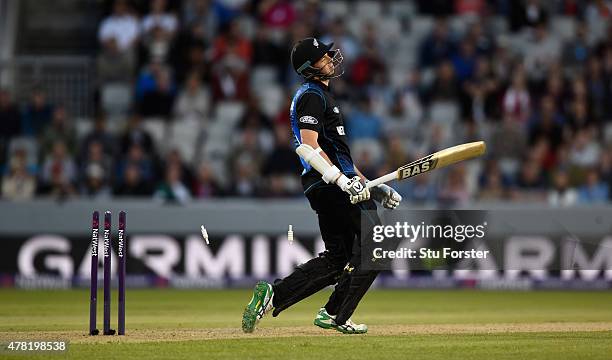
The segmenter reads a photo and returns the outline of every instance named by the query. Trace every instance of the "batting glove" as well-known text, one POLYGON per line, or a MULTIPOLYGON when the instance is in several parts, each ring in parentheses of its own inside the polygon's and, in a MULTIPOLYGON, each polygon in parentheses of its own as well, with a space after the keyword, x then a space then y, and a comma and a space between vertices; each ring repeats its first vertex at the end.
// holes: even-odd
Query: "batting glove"
POLYGON ((380 203, 384 208, 391 209, 395 209, 400 203, 402 199, 401 195, 391 187, 385 184, 381 184, 372 188, 371 189, 371 195, 372 199, 380 203))
POLYGON ((351 203, 354 204, 370 199, 370 192, 368 188, 366 188, 365 183, 359 176, 355 176, 350 179, 343 175, 337 180, 337 183, 343 191, 349 194, 351 203))

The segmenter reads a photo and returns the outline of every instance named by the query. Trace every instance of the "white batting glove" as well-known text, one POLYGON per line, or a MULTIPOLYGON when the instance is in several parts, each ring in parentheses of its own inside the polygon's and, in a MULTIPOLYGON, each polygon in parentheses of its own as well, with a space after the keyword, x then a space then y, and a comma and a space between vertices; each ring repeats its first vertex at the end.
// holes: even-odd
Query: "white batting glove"
POLYGON ((368 188, 366 188, 365 183, 359 176, 355 176, 350 179, 348 179, 345 175, 341 175, 339 179, 336 182, 341 189, 349 194, 351 203, 354 204, 370 199, 370 192, 368 188))
POLYGON ((384 207, 388 209, 395 209, 400 203, 402 199, 401 195, 391 187, 385 184, 381 184, 372 188, 371 189, 371 193, 372 199, 380 203, 384 207))

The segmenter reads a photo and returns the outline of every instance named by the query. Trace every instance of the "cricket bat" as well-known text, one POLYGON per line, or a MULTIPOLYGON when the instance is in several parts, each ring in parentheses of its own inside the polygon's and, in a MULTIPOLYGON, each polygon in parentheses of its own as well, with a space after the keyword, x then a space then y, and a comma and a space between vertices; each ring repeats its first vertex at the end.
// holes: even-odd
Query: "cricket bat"
POLYGON ((390 173, 382 176, 367 183, 367 188, 371 188, 386 182, 393 180, 403 180, 432 170, 437 169, 462 161, 474 158, 483 155, 486 149, 486 145, 483 140, 454 146, 434 153, 405 165, 390 173))

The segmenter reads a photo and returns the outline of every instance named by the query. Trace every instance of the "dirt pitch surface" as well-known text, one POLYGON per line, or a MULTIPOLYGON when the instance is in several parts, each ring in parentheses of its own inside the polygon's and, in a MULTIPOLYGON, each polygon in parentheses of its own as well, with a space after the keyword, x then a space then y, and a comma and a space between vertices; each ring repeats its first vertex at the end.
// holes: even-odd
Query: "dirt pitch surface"
MULTIPOLYGON (((84 332, 74 331, 50 331, 32 332, 0 333, 0 342, 17 339, 22 340, 34 339, 41 340, 50 340, 65 339, 74 344, 125 342, 143 343, 165 341, 213 340, 236 339, 271 338, 282 338, 302 336, 348 336, 335 331, 320 329, 314 326, 278 327, 268 327, 258 328, 254 333, 246 334, 238 328, 182 329, 162 329, 132 330, 125 336, 88 336, 84 332)), ((612 331, 612 322, 571 322, 565 323, 559 322, 557 323, 517 323, 495 324, 442 324, 428 325, 424 324, 410 325, 375 325, 370 327, 369 332, 366 336, 430 335, 451 334, 489 334, 512 333, 549 332, 575 332, 612 331)))

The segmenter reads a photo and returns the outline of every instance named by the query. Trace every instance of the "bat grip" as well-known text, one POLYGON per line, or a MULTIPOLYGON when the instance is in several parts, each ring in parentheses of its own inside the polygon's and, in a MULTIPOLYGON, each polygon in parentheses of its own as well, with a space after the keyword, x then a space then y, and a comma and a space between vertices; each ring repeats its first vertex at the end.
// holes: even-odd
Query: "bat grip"
POLYGON ((397 171, 395 171, 370 181, 365 186, 369 189, 384 183, 397 179, 397 171))

